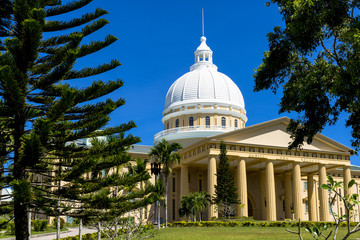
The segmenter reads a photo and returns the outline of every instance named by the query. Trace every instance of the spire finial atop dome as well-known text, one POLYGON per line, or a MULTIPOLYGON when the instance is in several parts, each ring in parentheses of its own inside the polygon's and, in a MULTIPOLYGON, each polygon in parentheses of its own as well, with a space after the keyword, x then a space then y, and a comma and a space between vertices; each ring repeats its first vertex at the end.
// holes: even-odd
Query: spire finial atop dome
POLYGON ((204 10, 202 7, 202 36, 204 36, 204 10))
POLYGON ((217 69, 217 68, 213 63, 212 55, 213 53, 212 51, 206 43, 206 39, 207 40, 205 36, 202 36, 200 39, 201 43, 199 47, 196 50, 194 54, 195 56, 195 63, 190 69, 191 71, 196 69, 203 68, 210 68, 217 69))

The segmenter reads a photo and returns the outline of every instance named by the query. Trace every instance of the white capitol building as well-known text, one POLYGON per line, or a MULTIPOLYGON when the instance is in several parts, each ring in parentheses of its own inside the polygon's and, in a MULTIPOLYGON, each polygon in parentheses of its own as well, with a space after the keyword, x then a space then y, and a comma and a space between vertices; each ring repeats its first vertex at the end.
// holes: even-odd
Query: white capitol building
MULTIPOLYGON (((350 164, 351 149, 321 134, 317 134, 310 145, 305 143, 301 151, 288 150, 288 144, 291 140, 286 128, 290 119, 285 117, 246 127, 247 118, 243 96, 238 86, 226 75, 218 71, 217 67, 213 62, 213 53, 206 43, 206 38, 202 36, 200 45, 195 52, 195 63, 190 67, 190 71, 179 78, 171 85, 166 96, 162 121, 164 125, 164 130, 154 135, 154 146, 164 138, 168 141, 180 143, 183 147, 179 152, 182 157, 182 161, 180 165, 173 166, 173 170, 169 178, 168 211, 169 221, 180 220, 178 213, 178 208, 181 196, 197 191, 207 191, 213 196, 215 192, 216 176, 216 167, 220 151, 219 146, 221 141, 225 141, 231 167, 235 174, 235 180, 238 190, 239 200, 244 206, 236 206, 238 216, 252 216, 256 219, 268 220, 295 219, 318 221, 331 221, 330 208, 338 214, 345 213, 345 209, 338 198, 333 205, 329 204, 329 192, 318 187, 322 184, 327 183, 327 175, 332 175, 335 181, 349 182, 352 177, 357 183, 348 191, 360 193, 360 168, 350 164)), ((134 145, 129 153, 134 156, 149 159, 148 153, 153 146, 134 145)), ((218 215, 215 206, 210 206, 204 218, 209 219, 218 215)), ((359 207, 354 212, 354 220, 359 221, 359 207)))

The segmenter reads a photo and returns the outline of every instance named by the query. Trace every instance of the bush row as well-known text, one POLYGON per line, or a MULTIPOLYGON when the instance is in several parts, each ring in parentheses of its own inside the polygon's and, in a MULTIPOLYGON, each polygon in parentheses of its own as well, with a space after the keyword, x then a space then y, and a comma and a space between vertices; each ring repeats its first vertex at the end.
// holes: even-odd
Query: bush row
POLYGON ((48 221, 46 220, 32 220, 32 224, 34 228, 35 231, 45 231, 47 229, 48 221))
MULTIPOLYGON (((97 240, 97 232, 92 233, 84 234, 83 233, 82 238, 84 240, 97 240)), ((71 236, 59 239, 62 240, 79 240, 79 236, 78 235, 76 236, 71 236)), ((144 225, 143 228, 147 230, 155 228, 154 227, 154 225, 144 225)), ((102 231, 101 234, 101 238, 107 238, 106 234, 102 231)), ((118 231, 119 235, 123 234, 124 231, 122 230, 120 230, 118 231)), ((107 229, 106 231, 108 231, 107 229)), ((54 240, 56 240, 55 238, 54 240)))
MULTIPOLYGON (((273 221, 269 222, 265 221, 211 221, 193 222, 179 221, 181 222, 168 223, 169 228, 170 227, 211 227, 220 226, 224 227, 247 226, 251 226, 272 227, 293 227, 298 226, 298 222, 296 221, 273 221)), ((328 225, 329 226, 335 226, 335 222, 317 222, 307 221, 303 221, 300 223, 301 227, 313 227, 316 223, 320 226, 328 225)), ((346 226, 346 222, 342 222, 340 226, 342 227, 346 226)), ((355 227, 357 223, 352 222, 350 226, 355 227)))

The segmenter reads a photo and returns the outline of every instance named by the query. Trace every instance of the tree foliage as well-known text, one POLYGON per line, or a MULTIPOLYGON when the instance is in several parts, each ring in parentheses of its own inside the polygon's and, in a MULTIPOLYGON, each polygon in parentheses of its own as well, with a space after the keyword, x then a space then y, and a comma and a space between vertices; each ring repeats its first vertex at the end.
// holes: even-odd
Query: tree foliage
POLYGON ((174 164, 179 164, 181 160, 181 156, 175 152, 183 147, 178 143, 169 143, 164 139, 152 148, 150 153, 150 157, 154 158, 155 160, 163 165, 162 168, 162 173, 164 174, 165 186, 165 226, 167 227, 168 216, 167 207, 166 200, 167 202, 168 190, 168 177, 171 172, 171 165, 174 164))
POLYGON ((281 14, 285 23, 285 27, 274 27, 274 31, 268 34, 269 50, 264 53, 263 63, 258 67, 254 75, 255 81, 254 91, 270 89, 275 92, 281 87, 283 91, 283 96, 280 103, 280 113, 289 112, 296 112, 299 116, 297 120, 292 120, 288 127, 289 132, 291 132, 293 140, 289 147, 292 148, 301 147, 304 141, 311 143, 314 135, 323 130, 326 125, 334 125, 342 112, 347 116, 346 126, 351 127, 351 133, 353 138, 352 146, 359 150, 360 142, 360 73, 359 60, 360 48, 359 33, 360 25, 359 12, 360 2, 353 0, 305 0, 301 1, 293 0, 288 1, 278 0, 272 0, 271 2, 278 5, 281 14))
POLYGON ((32 211, 44 211, 49 215, 55 216, 66 214, 89 216, 111 206, 116 206, 116 214, 136 206, 137 202, 128 203, 128 199, 143 196, 144 193, 133 193, 133 195, 110 198, 109 194, 113 185, 119 186, 144 180, 148 178, 145 172, 135 176, 124 176, 115 172, 101 178, 102 170, 109 170, 127 163, 132 159, 124 152, 131 145, 139 142, 139 138, 125 133, 136 126, 132 121, 112 127, 106 127, 110 119, 108 115, 126 102, 122 98, 101 100, 98 99, 124 86, 121 80, 102 81, 98 80, 89 82, 89 77, 117 68, 120 64, 116 59, 97 66, 79 69, 74 66, 77 61, 114 43, 118 39, 110 34, 101 41, 83 43, 87 37, 108 24, 107 20, 102 17, 108 12, 99 8, 89 13, 69 19, 63 16, 89 4, 93 0, 76 0, 62 4, 60 0, 1 0, 0 5, 0 151, 0 161, 5 164, 4 175, 0 177, 4 187, 11 187, 13 191, 13 202, 1 206, 0 214, 14 213, 17 239, 29 239, 27 212, 32 211), (74 144, 80 139, 88 139, 109 135, 115 137, 102 147, 89 148, 83 145, 74 144), (71 86, 72 81, 80 79, 86 83, 86 87, 78 88, 71 86), (81 205, 88 200, 89 206, 81 205), (121 205, 122 199, 127 204, 121 205))
MULTIPOLYGON (((219 165, 217 171, 217 183, 215 186, 215 196, 213 200, 218 206, 220 208, 228 208, 230 205, 238 203, 238 196, 237 191, 234 180, 234 174, 230 169, 230 165, 228 161, 226 146, 225 142, 221 142, 220 144, 219 165)), ((224 217, 228 217, 227 212, 224 217)))
POLYGON ((202 218, 202 212, 209 206, 211 202, 211 198, 209 194, 207 192, 201 191, 203 192, 198 192, 190 193, 187 195, 181 197, 179 211, 179 216, 181 217, 185 216, 189 218, 190 221, 190 217, 192 214, 192 221, 196 221, 197 214, 200 213, 199 215, 199 219, 201 222, 202 218))

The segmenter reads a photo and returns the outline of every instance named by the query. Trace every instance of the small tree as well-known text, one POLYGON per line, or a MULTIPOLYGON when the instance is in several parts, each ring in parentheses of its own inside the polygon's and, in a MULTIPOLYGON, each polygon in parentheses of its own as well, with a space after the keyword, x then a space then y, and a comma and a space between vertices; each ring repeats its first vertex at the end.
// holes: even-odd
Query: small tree
POLYGON ((182 196, 180 203, 179 213, 180 217, 186 216, 190 222, 190 215, 192 215, 192 221, 196 221, 197 214, 199 213, 199 218, 200 222, 202 220, 201 213, 208 207, 211 202, 211 198, 209 194, 207 192, 201 191, 203 192, 196 192, 187 194, 189 195, 182 196))
POLYGON ((188 217, 188 221, 192 220, 191 219, 190 216, 193 212, 193 202, 192 193, 190 193, 190 194, 182 196, 180 201, 179 214, 180 217, 188 217))
POLYGON ((168 216, 167 207, 168 185, 168 177, 171 172, 171 164, 177 163, 178 164, 180 163, 181 159, 180 155, 175 152, 183 147, 180 144, 176 143, 169 143, 164 139, 151 149, 150 156, 151 157, 155 158, 155 160, 162 164, 163 164, 162 173, 163 171, 165 182, 165 227, 167 227, 168 216))
POLYGON ((226 148, 226 144, 223 142, 220 143, 219 166, 217 172, 217 185, 215 185, 215 194, 214 201, 223 217, 229 217, 232 213, 231 209, 235 210, 232 205, 238 203, 238 196, 236 186, 235 188, 234 175, 230 170, 230 165, 228 162, 228 158, 226 154, 227 153, 226 148))
MULTIPOLYGON (((355 206, 360 205, 358 200, 359 194, 346 194, 346 190, 350 189, 355 184, 355 180, 350 181, 346 187, 343 182, 335 182, 329 174, 328 179, 329 184, 322 184, 321 187, 322 189, 329 190, 335 194, 331 202, 331 204, 335 202, 336 197, 339 197, 343 203, 345 207, 345 215, 339 215, 331 210, 332 215, 335 222, 335 230, 326 235, 322 233, 327 230, 328 226, 326 225, 322 227, 316 224, 313 228, 307 227, 304 229, 312 235, 314 239, 319 239, 322 237, 325 239, 329 239, 334 231, 333 239, 335 240, 337 237, 337 233, 341 223, 346 222, 347 232, 343 238, 343 240, 348 239, 350 235, 360 231, 360 222, 355 227, 351 228, 350 224, 350 220, 354 213, 353 212, 355 206), (345 190, 343 195, 340 190, 338 192, 338 188, 345 190)), ((298 235, 301 240, 303 239, 301 235, 300 228, 300 219, 299 221, 297 233, 286 228, 287 231, 298 235)))

